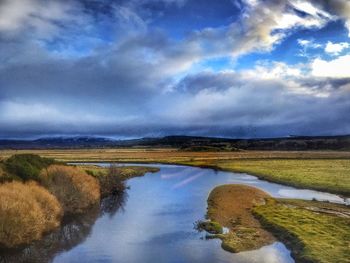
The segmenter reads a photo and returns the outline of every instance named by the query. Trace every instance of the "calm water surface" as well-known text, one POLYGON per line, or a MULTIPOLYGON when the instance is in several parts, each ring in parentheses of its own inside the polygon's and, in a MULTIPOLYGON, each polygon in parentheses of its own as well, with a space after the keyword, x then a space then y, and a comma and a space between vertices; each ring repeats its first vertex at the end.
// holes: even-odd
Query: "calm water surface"
POLYGON ((97 219, 89 236, 81 243, 70 250, 59 254, 54 259, 54 263, 73 262, 120 262, 124 263, 153 262, 177 263, 184 262, 225 262, 250 263, 254 262, 269 263, 285 263, 294 262, 290 255, 290 251, 282 243, 278 242, 254 251, 233 254, 225 251, 220 247, 221 241, 217 240, 203 240, 204 234, 196 232, 192 227, 195 221, 203 218, 206 212, 206 201, 209 193, 215 186, 230 183, 239 183, 254 186, 262 189, 276 197, 328 200, 335 202, 343 202, 344 200, 335 195, 306 190, 297 190, 293 188, 263 181, 249 175, 226 172, 219 172, 211 170, 192 167, 165 165, 155 165, 161 167, 160 172, 153 174, 147 174, 143 177, 135 178, 128 181, 130 188, 128 192, 128 198, 123 209, 111 216, 106 214, 97 219))

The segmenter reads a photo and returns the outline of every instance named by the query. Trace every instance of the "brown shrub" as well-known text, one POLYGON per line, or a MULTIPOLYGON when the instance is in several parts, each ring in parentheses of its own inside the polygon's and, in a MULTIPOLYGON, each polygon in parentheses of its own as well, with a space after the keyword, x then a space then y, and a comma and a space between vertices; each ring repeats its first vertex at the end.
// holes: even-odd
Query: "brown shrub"
POLYGON ((51 194, 48 190, 40 186, 33 182, 31 182, 27 184, 32 189, 32 194, 33 196, 45 213, 44 212, 44 217, 46 226, 48 229, 52 229, 58 227, 60 224, 60 220, 63 215, 63 210, 61 205, 55 196, 51 194))
POLYGON ((10 248, 23 244, 27 244, 34 240, 40 239, 44 233, 49 231, 59 226, 62 215, 62 209, 57 199, 44 188, 32 182, 26 184, 19 182, 13 182, 9 183, 0 184, 0 245, 10 248))
POLYGON ((83 212, 86 209, 99 202, 100 198, 100 187, 98 181, 93 177, 89 175, 83 170, 75 167, 60 165, 52 165, 43 171, 41 175, 45 186, 49 189, 49 191, 55 195, 60 202, 63 208, 65 213, 70 214, 83 212))
POLYGON ((101 198, 108 197, 106 196, 113 195, 122 195, 126 188, 125 182, 122 180, 121 175, 121 170, 117 167, 115 165, 111 165, 108 170, 108 173, 104 175, 100 175, 96 177, 98 180, 100 185, 101 193, 101 198))

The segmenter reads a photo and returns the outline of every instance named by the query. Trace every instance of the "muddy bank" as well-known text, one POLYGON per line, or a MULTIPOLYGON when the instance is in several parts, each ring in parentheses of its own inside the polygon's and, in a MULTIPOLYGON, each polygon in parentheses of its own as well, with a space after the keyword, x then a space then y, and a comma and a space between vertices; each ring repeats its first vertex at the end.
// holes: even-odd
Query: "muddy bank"
MULTIPOLYGON (((224 185, 215 188, 210 194, 208 198, 208 205, 207 218, 210 220, 211 224, 207 222, 200 222, 199 227, 214 235, 207 235, 211 238, 220 238, 222 241, 222 248, 228 251, 237 253, 238 252, 257 249, 265 245, 272 244, 275 240, 272 234, 262 228, 258 220, 253 216, 252 212, 253 206, 265 204, 265 198, 270 198, 270 195, 256 188, 243 185, 224 185), (223 231, 214 232, 207 228, 213 224, 216 225, 216 223, 228 229, 228 233, 219 233, 223 231)), ((219 229, 217 225, 215 229, 219 229)))

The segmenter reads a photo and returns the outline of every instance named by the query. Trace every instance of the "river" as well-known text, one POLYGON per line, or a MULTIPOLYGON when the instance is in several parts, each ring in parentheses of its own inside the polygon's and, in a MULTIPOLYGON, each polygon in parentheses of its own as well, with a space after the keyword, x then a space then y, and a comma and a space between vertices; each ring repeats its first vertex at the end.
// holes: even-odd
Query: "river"
MULTIPOLYGON (((233 183, 243 184, 257 187, 278 198, 292 198, 326 200, 331 202, 344 203, 343 199, 336 195, 308 190, 302 190, 278 184, 267 182, 250 175, 184 166, 151 164, 161 168, 159 172, 153 174, 149 173, 142 177, 130 179, 127 183, 130 188, 122 202, 118 202, 110 211, 100 211, 86 223, 83 219, 81 225, 77 224, 69 225, 70 229, 76 230, 85 225, 85 233, 76 232, 73 240, 63 242, 66 246, 61 248, 56 244, 56 248, 47 252, 42 244, 32 246, 31 250, 37 249, 41 251, 32 254, 41 256, 43 260, 58 263, 98 262, 103 263, 115 262, 126 263, 152 263, 156 262, 171 263, 199 262, 204 263, 222 262, 249 263, 287 263, 294 262, 289 251, 282 242, 277 242, 253 251, 239 253, 235 254, 224 251, 220 246, 221 240, 206 240, 203 233, 198 233, 194 228, 194 223, 204 218, 206 211, 208 194, 215 186, 233 183), (67 242, 72 244, 67 246, 67 242)), ((62 240, 57 240, 57 244, 62 244, 62 240)), ((103 166, 109 165, 100 163, 103 166)), ((62 238, 62 233, 58 236, 62 238)))

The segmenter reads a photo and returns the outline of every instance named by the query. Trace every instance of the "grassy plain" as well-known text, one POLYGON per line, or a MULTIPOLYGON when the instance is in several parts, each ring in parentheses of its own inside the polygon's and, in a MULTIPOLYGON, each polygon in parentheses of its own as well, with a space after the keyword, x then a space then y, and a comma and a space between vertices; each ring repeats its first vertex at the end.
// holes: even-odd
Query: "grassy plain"
POLYGON ((266 180, 294 186, 300 188, 306 188, 341 194, 348 196, 350 196, 350 160, 332 159, 273 159, 265 160, 240 160, 239 162, 233 161, 219 161, 216 165, 221 168, 227 170, 252 174, 266 180))
POLYGON ((146 148, 131 148, 129 149, 83 149, 61 150, 4 150, 0 151, 0 159, 5 159, 16 153, 32 153, 62 161, 69 162, 139 162, 180 164, 197 166, 208 167, 236 172, 241 172, 253 174, 263 179, 302 188, 306 188, 325 191, 350 196, 350 152, 338 151, 252 151, 226 152, 196 152, 180 151, 176 149, 146 148))
POLYGON ((343 206, 311 201, 289 200, 278 200, 270 199, 266 205, 254 207, 254 212, 257 217, 265 228, 269 230, 279 239, 285 242, 288 246, 292 248, 293 256, 299 262, 342 263, 350 262, 350 208, 343 206))

